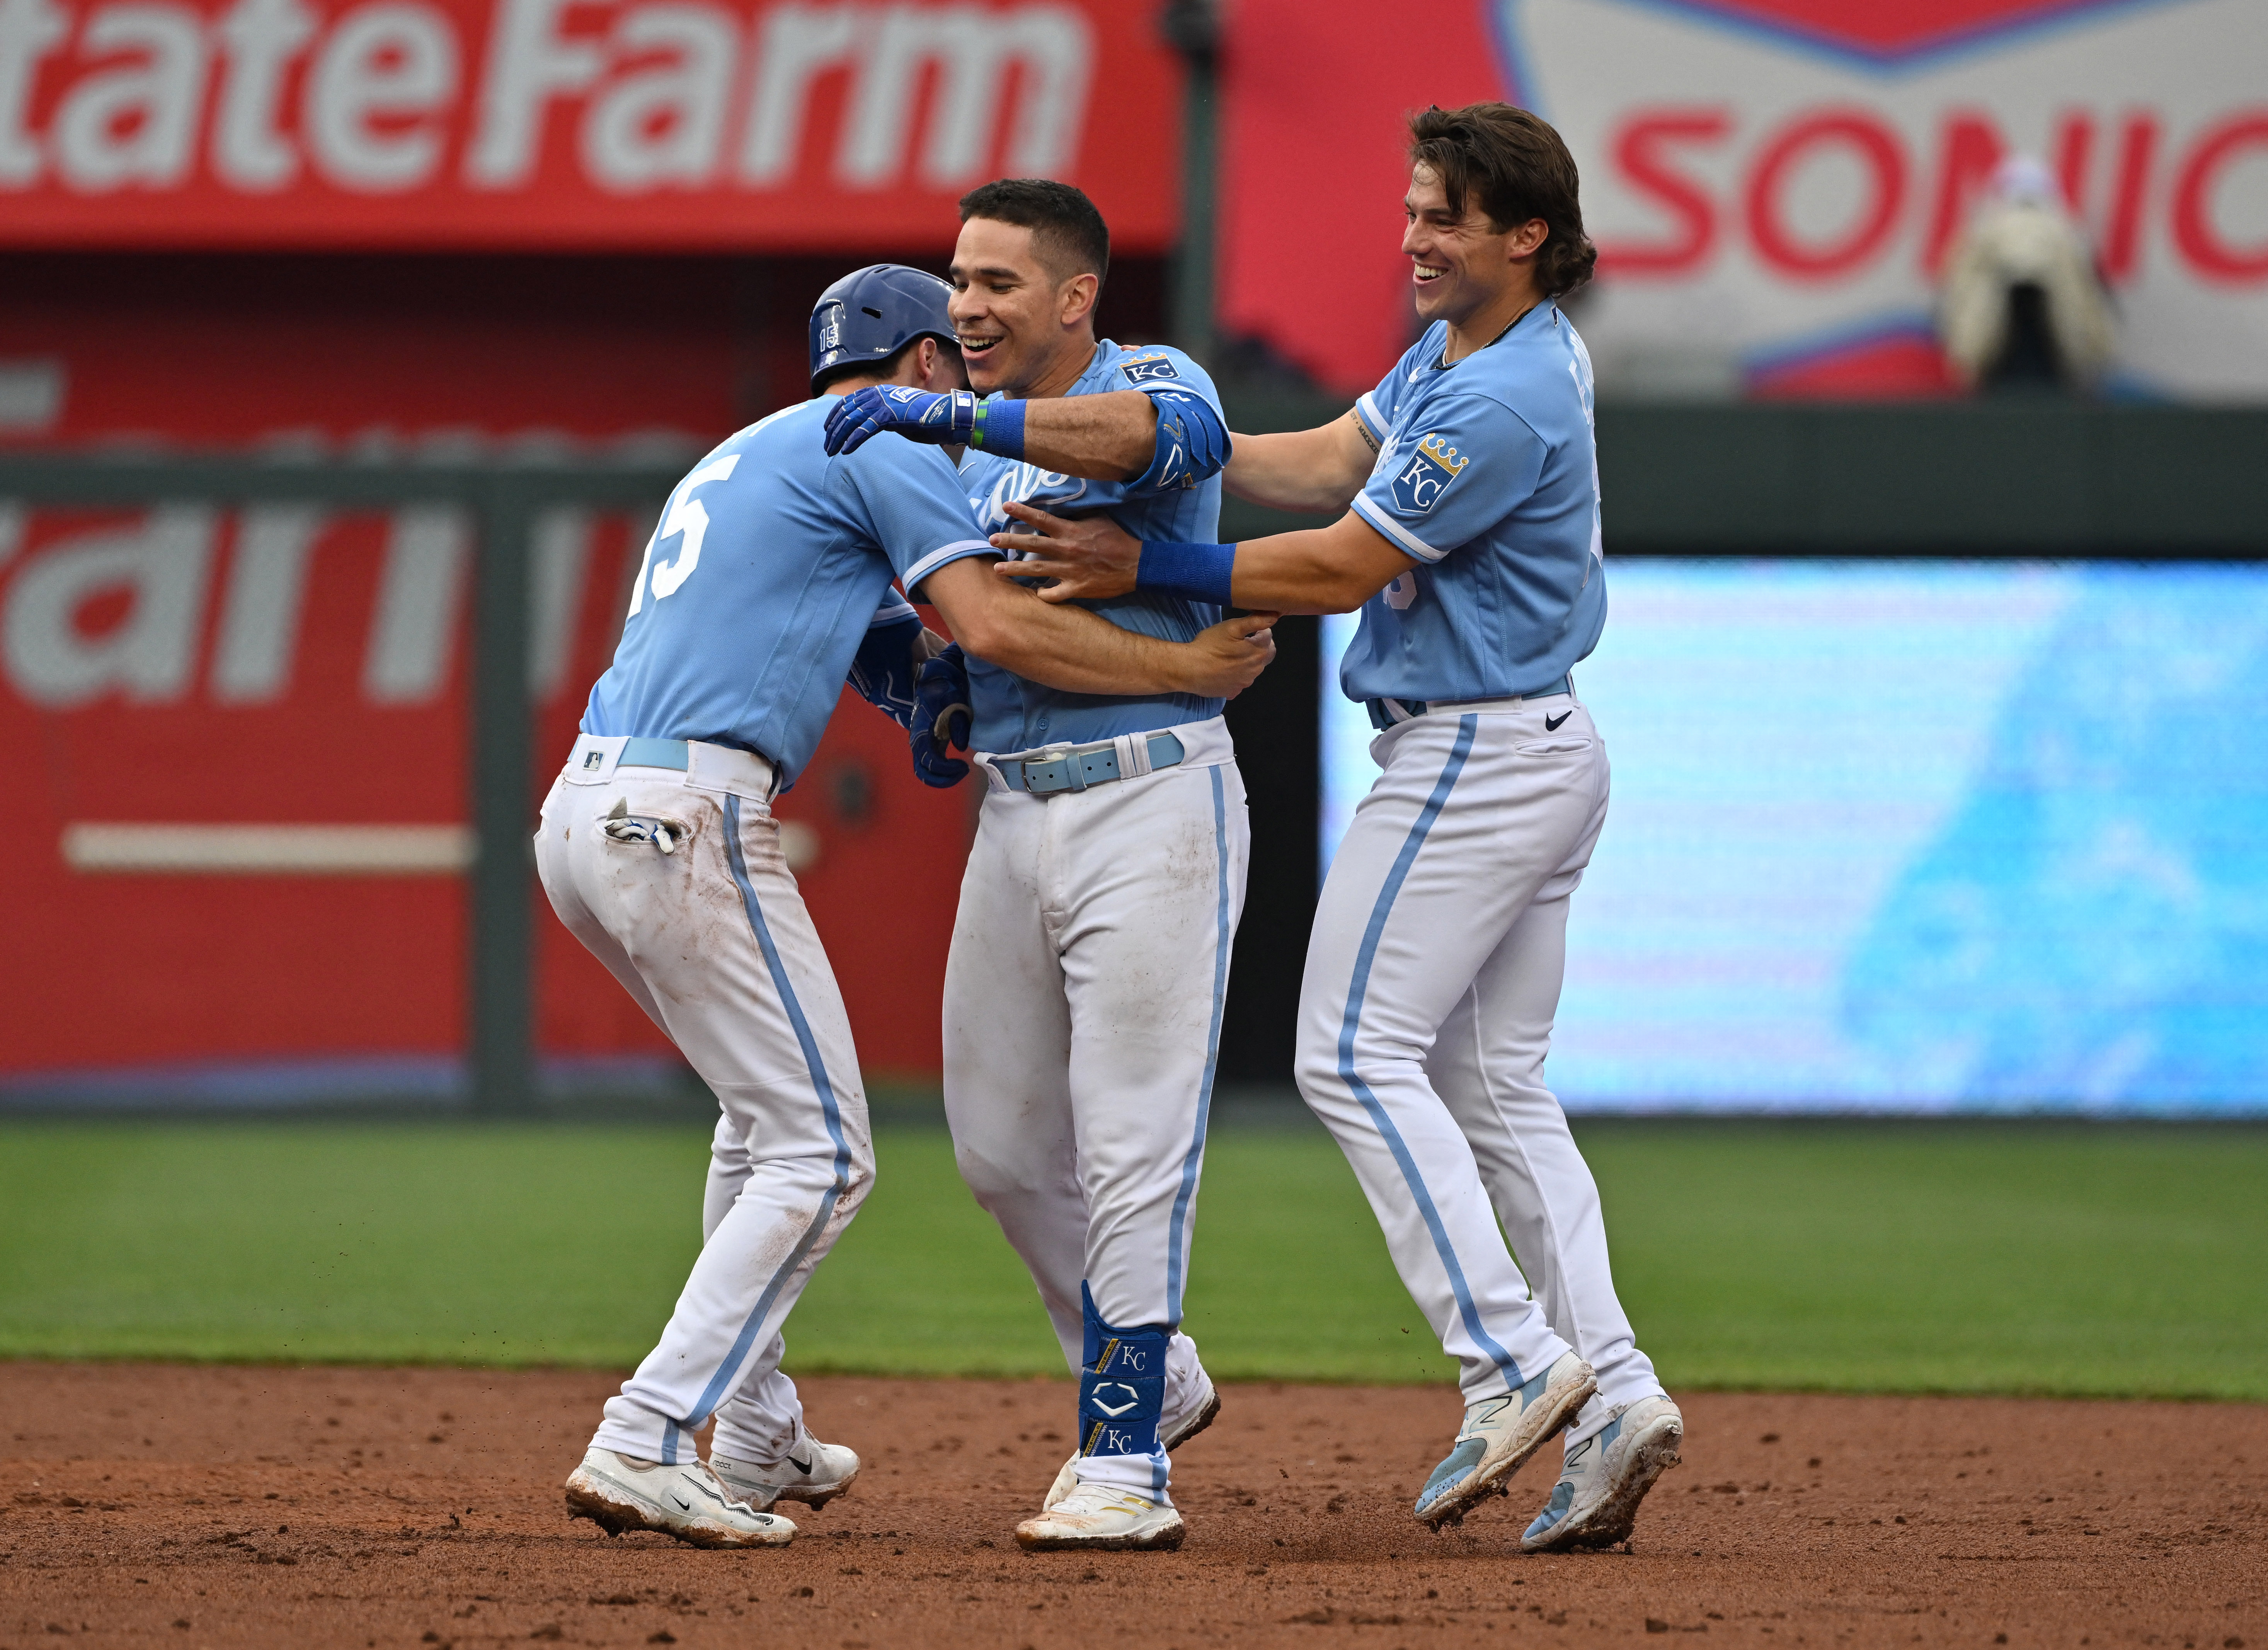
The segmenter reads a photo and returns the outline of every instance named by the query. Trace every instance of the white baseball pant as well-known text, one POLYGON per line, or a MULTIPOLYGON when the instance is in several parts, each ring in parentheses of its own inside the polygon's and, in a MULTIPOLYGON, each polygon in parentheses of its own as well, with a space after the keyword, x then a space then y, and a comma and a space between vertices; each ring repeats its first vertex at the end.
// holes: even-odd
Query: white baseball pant
POLYGON ((1340 1143, 1383 1229, 1402 1279, 1455 1359, 1469 1404, 1520 1385, 1572 1346, 1596 1370, 1601 1386, 1569 1434, 1578 1439, 1606 1423, 1609 1410, 1662 1390, 1614 1291, 1598 1191, 1543 1072, 1563 978, 1568 908, 1605 819, 1610 782, 1606 750, 1587 710, 1568 694, 1435 711, 1396 725, 1371 746, 1383 772, 1359 807, 1326 878, 1310 942, 1300 1011, 1298 1076, 1304 1098, 1340 1143))
MULTIPOLYGON (((947 967, 944 1004, 944 1101, 962 1177, 1027 1265, 1074 1374, 1083 1357, 1082 1280, 1107 1323, 1128 1327, 1180 1322, 1231 947, 1245 892, 1249 840, 1245 796, 1225 723, 1219 718, 1172 729, 1185 747, 1181 764, 1077 792, 1040 796, 1010 789, 982 756, 988 788, 964 880, 947 967)), ((1171 1469, 1162 1451, 1152 1455, 1081 1457, 1081 1480, 1158 1492, 1171 1469)), ((1176 1336, 1167 1381, 1195 1369, 1189 1342, 1176 1336)))
POLYGON ((829 965, 782 851, 770 807, 771 769, 760 757, 696 742, 688 771, 615 764, 624 740, 585 736, 544 803, 536 843, 539 875, 557 914, 681 1050, 721 1103, 703 1212, 703 1247, 658 1344, 606 1408, 593 1444, 630 1456, 677 1463, 695 1458, 694 1433, 715 1418, 714 1447, 734 1458, 769 1464, 790 1447, 802 1419, 792 1382, 779 1371, 783 1323, 814 1271, 847 1226, 873 1182, 873 1158, 866 1108, 847 1016, 829 965))

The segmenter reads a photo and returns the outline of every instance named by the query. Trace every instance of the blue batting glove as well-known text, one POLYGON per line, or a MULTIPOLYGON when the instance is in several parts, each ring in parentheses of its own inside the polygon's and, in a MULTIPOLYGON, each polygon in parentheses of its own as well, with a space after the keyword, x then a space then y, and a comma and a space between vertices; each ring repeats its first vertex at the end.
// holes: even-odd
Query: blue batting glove
POLYGON ((932 393, 895 385, 862 387, 842 398, 825 420, 825 451, 831 456, 853 452, 878 431, 892 431, 909 439, 934 445, 968 444, 974 427, 978 398, 969 391, 932 393))
POLYGON ((965 655, 956 643, 924 664, 917 678, 910 730, 910 746, 915 772, 924 784, 938 788, 950 788, 968 775, 970 763, 950 755, 950 748, 968 748, 971 726, 968 674, 965 655))

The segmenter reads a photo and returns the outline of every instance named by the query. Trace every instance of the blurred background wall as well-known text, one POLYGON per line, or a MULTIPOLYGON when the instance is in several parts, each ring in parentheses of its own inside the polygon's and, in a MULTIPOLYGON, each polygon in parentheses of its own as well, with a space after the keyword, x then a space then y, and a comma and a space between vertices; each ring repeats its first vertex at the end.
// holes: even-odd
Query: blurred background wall
MULTIPOLYGON (((828 281, 880 258, 942 268, 964 188, 1002 173, 1063 176, 1095 195, 1116 242, 1103 330, 1198 348, 1245 430, 1321 423, 1388 368, 1414 335, 1399 239, 1403 110, 1506 96, 1558 122, 1580 163, 1601 278, 1570 306, 1595 357, 1614 622, 1581 681, 1618 758, 1616 811, 1581 908, 1555 1073, 1573 1104, 2247 1109, 2268 1097, 2268 584, 2258 407, 2268 398, 2268 20, 2250 0, 1420 0, 1395 10, 1278 0, 852 4, 674 0, 0 0, 0 440, 14 451, 207 451, 391 462, 684 459, 803 391, 805 316, 828 281), (2081 298, 1992 261, 1994 213, 2043 213, 2080 252, 2081 298), (2001 326, 1981 363, 1948 351, 1940 320, 1963 278, 2001 326), (1853 402, 1904 408, 1839 473, 1825 431, 1853 402), (2108 352, 2075 350, 2068 302, 2098 305, 2108 352)), ((15 847, 0 871, 0 1102, 449 1095, 462 1087, 464 896, 446 856, 390 874, 174 873, 108 856, 102 828, 140 823, 447 825, 465 817, 468 522, 451 512, 184 504, 147 512, 0 509, 0 706, 15 847)), ((894 728, 853 700, 783 811, 871 1073, 933 1080, 938 993, 971 799, 913 784, 894 728)), ((1255 871, 1223 1048, 1225 1079, 1280 1083, 1315 877, 1369 770, 1329 675, 1344 629, 1301 622, 1233 718, 1255 800, 1255 871)), ((649 518, 560 509, 537 532, 528 620, 541 784, 608 655, 649 518)), ((668 1084, 674 1057, 608 977, 539 910, 537 1042, 554 1086, 668 1084)), ((1289 523, 1233 508, 1232 536, 1289 523)))

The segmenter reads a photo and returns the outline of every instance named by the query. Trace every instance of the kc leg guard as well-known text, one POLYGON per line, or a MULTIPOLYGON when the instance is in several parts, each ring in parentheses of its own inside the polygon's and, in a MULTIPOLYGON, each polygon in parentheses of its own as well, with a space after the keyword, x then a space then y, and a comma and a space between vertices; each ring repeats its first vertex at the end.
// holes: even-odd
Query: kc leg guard
POLYGON ((1109 1484, 1140 1490, 1163 1499, 1167 1464, 1158 1437, 1164 1390, 1167 1347, 1174 1326, 1162 1324, 1123 1328, 1108 1324, 1101 1318, 1089 1288, 1083 1283, 1084 1352, 1079 1388, 1078 1476, 1082 1482, 1109 1484))

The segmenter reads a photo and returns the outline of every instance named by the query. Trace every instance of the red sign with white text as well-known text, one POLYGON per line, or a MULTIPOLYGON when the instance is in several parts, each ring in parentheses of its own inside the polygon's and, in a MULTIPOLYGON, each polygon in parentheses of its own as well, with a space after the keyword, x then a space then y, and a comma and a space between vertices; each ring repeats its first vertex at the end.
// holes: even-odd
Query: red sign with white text
POLYGON ((2024 153, 2048 167, 2117 302, 2114 391, 2202 400, 2268 396, 2268 10, 2247 0, 1443 0, 1395 32, 1428 43, 1422 55, 1381 42, 1369 9, 1250 0, 1236 11, 1229 141, 1238 158, 1225 238, 1227 318, 1345 389, 1373 383, 1408 335, 1405 268, 1397 252, 1403 109, 1500 96, 1555 123, 1579 163, 1587 226, 1602 250, 1598 280, 1577 312, 1605 394, 1929 394, 1949 388, 1931 325, 1937 276, 2003 158, 2024 153), (1344 226, 1333 258, 1285 231, 1278 179, 1300 177, 1309 221, 1344 226), (1340 74, 1365 94, 1320 131, 1296 92, 1340 74), (1304 34, 1294 64, 1273 43, 1293 26, 1304 34))
POLYGON ((0 0, 0 246, 721 249, 846 252, 950 246, 958 195, 996 175, 1045 175, 1076 182, 1094 196, 1128 250, 1159 250, 1173 237, 1179 70, 1157 41, 1151 9, 1092 0, 990 0, 986 4, 710 4, 705 0, 0 0))

